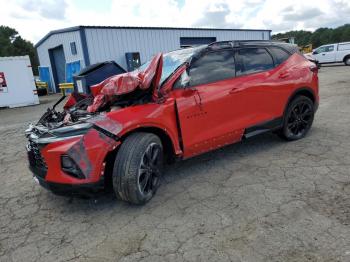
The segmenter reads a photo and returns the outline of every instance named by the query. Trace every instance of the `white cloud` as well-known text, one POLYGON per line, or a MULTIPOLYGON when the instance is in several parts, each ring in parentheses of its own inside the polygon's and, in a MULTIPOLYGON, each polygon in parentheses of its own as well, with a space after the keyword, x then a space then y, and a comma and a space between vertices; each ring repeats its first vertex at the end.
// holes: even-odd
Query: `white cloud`
POLYGON ((103 12, 100 8, 94 9, 93 5, 108 5, 102 1, 88 2, 88 8, 80 8, 78 4, 84 4, 84 1, 53 0, 0 0, 1 11, 0 24, 14 27, 26 39, 36 42, 51 30, 80 25, 140 26, 202 27, 233 28, 256 28, 271 29, 276 32, 300 29, 313 30, 321 26, 337 26, 350 22, 350 0, 315 0, 311 1, 299 0, 288 1, 264 0, 184 0, 141 0, 113 1, 103 12))

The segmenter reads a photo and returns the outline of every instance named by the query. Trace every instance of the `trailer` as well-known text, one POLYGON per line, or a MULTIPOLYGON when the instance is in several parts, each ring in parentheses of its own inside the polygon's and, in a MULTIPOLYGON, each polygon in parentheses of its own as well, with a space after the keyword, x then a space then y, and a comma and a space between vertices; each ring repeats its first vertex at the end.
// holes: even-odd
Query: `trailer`
POLYGON ((11 107, 9 108, 18 107, 39 104, 39 101, 35 84, 34 78, 30 61, 29 56, 18 56, 14 57, 0 57, 0 107, 11 107))

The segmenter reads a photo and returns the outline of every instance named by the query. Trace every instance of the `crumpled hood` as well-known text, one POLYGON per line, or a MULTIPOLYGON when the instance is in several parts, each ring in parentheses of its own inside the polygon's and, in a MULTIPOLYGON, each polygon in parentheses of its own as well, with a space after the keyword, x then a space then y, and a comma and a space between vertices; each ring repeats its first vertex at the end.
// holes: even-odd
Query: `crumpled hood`
POLYGON ((153 58, 148 66, 145 70, 141 71, 137 70, 119 75, 113 76, 96 85, 91 87, 92 94, 94 95, 94 100, 92 104, 87 109, 88 112, 96 112, 100 108, 112 101, 118 96, 130 93, 136 90, 136 89, 145 90, 149 89, 151 86, 153 89, 153 97, 157 97, 159 84, 162 72, 162 65, 163 61, 161 52, 153 58))

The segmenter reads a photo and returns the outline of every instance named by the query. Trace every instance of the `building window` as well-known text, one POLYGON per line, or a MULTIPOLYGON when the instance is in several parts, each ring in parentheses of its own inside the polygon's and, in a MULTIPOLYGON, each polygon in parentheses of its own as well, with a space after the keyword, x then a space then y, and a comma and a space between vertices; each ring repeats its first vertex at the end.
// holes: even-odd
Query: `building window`
POLYGON ((141 66, 140 52, 128 52, 126 53, 125 54, 127 66, 128 71, 132 71, 141 66))
POLYGON ((72 55, 76 55, 77 54, 76 43, 75 42, 71 42, 70 44, 71 50, 72 55))

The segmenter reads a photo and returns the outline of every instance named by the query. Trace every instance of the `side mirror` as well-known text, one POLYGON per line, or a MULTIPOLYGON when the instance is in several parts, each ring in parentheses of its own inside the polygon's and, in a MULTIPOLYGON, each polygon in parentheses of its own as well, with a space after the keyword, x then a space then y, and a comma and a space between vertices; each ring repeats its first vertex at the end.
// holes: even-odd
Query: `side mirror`
POLYGON ((186 69, 182 74, 180 78, 180 84, 182 87, 186 87, 185 88, 190 86, 190 78, 188 74, 188 70, 186 69))

